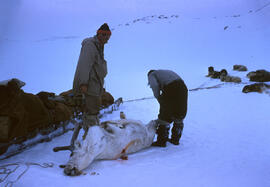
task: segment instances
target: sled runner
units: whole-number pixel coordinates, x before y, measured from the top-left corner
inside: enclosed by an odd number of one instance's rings
[[[4,159],[19,153],[28,148],[39,143],[52,140],[53,138],[61,135],[73,129],[76,124],[80,121],[81,115],[81,110],[82,98],[78,97],[74,97],[71,93],[56,95],[54,93],[42,91],[35,95],[33,94],[24,92],[21,88],[26,84],[18,79],[11,79],[9,80],[0,82],[0,129],[1,127],[0,136],[0,160]],[[116,111],[122,102],[122,98],[120,98],[114,102],[113,98],[108,92],[103,97],[102,107],[100,113],[100,117],[106,114],[112,113],[115,109]]]

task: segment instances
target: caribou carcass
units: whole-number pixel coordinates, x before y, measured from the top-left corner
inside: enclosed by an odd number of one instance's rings
[[[119,120],[102,122],[100,126],[94,126],[89,128],[88,133],[85,139],[82,143],[76,142],[75,144],[75,148],[68,162],[65,166],[64,173],[67,175],[80,175],[83,169],[87,168],[94,160],[105,159],[110,159],[125,158],[125,154],[133,153],[145,148],[150,147],[153,141],[155,135],[156,129],[156,123],[154,120],[150,121],[147,125],[145,125],[139,121],[124,119]]]

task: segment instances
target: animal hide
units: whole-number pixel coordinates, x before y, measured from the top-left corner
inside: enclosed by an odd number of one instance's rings
[[[101,104],[102,108],[105,108],[114,103],[114,97],[108,92],[104,89],[103,88],[103,92],[101,96]],[[79,102],[81,102],[82,98],[82,97],[83,96],[79,95],[75,97],[73,96],[74,95],[72,90],[72,89],[65,92],[60,93],[60,96],[64,97],[67,100],[71,98],[72,97],[74,97],[74,99],[77,99],[81,101]],[[83,104],[82,103],[76,103],[79,105]],[[72,105],[72,101],[71,100],[70,105]],[[68,102],[67,104],[69,104]]]
[[[240,77],[235,76],[231,76],[227,75],[228,76],[222,76],[221,74],[220,79],[222,82],[229,82],[240,83],[242,81]]]
[[[0,104],[1,102],[0,111],[0,116],[5,116],[9,118],[9,127],[5,129],[6,133],[5,139],[1,138],[1,142],[8,142],[15,138],[28,136],[29,133],[34,132],[38,128],[42,128],[47,126],[49,122],[49,114],[45,107],[41,101],[36,95],[25,93],[20,89],[18,84],[12,80],[12,81],[8,82],[7,86],[0,85]]]
[[[254,83],[256,84],[246,85],[242,90],[243,93],[256,92],[261,93],[267,89],[270,89],[270,85],[269,84],[261,83]]]
[[[139,121],[123,119],[120,120],[103,122],[100,126],[94,126],[90,128],[86,137],[82,144],[78,142],[75,143],[75,149],[72,154],[64,170],[65,174],[70,175],[79,175],[83,169],[87,168],[94,160],[105,159],[115,159],[119,158],[125,154],[133,153],[145,148],[150,147],[153,141],[155,134],[157,125],[155,121],[151,121],[146,125],[145,125]]]
[[[248,73],[247,76],[250,80],[250,81],[261,82],[266,82],[270,81],[270,72],[269,72],[265,70],[258,70],[254,72],[254,71]]]
[[[112,95],[110,93],[105,91],[102,95],[101,98],[101,104],[103,108],[105,108],[114,103],[114,99]]]
[[[8,86],[6,85],[8,85],[8,83],[12,82],[16,84],[16,86],[20,87],[18,88],[23,88],[21,87],[25,86],[26,83],[18,79],[14,78],[13,79],[3,80],[5,81],[0,81],[0,85]]]
[[[233,68],[233,70],[238,71],[247,71],[247,67],[243,65],[234,65]]]

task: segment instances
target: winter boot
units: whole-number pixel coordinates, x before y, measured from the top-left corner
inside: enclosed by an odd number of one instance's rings
[[[158,127],[156,132],[157,134],[157,141],[153,143],[152,142],[152,146],[165,147],[166,147],[166,142],[168,141],[169,129],[170,128],[169,123],[166,122],[162,124],[161,122]]]
[[[175,120],[173,124],[171,139],[169,139],[169,142],[175,145],[179,145],[179,141],[182,135],[184,125],[182,120]]]

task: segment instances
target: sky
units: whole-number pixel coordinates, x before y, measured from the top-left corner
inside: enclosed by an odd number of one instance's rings
[[[113,4],[109,1],[63,0],[36,1],[30,0],[0,1],[0,80],[18,78],[26,83],[22,90],[29,93],[44,91],[59,93],[71,89],[82,40],[87,37],[93,36],[100,25],[107,21],[112,30],[112,36],[105,48],[105,58],[108,63],[109,72],[105,80],[105,88],[116,98],[123,97],[124,101],[152,96],[152,91],[147,85],[147,72],[151,69],[170,69],[176,72],[183,78],[189,89],[218,85],[220,80],[212,80],[206,77],[208,65],[218,70],[225,68],[229,74],[241,77],[244,83],[250,83],[246,76],[246,72],[231,71],[234,64],[246,65],[249,71],[264,69],[269,71],[270,47],[270,26],[267,22],[270,18],[270,2],[266,0],[227,0],[186,1],[166,0],[147,1],[133,0],[129,1],[117,0]],[[180,146],[169,145],[165,148],[151,148],[129,155],[129,160],[96,161],[85,170],[86,175],[77,177],[66,177],[58,165],[67,163],[69,152],[54,153],[52,149],[56,146],[66,145],[70,141],[72,131],[49,142],[40,144],[9,159],[0,161],[0,165],[10,163],[21,162],[20,168],[5,181],[13,181],[24,171],[26,162],[47,163],[51,162],[55,165],[51,168],[43,168],[36,166],[30,166],[26,173],[16,182],[14,186],[98,186],[174,186],[245,186],[249,187],[258,186],[266,187],[270,186],[269,162],[270,164],[269,137],[265,132],[270,131],[268,109],[270,102],[268,94],[251,93],[247,94],[242,93],[243,84],[226,83],[222,88],[189,92],[188,114],[185,120],[185,127]],[[124,102],[117,111],[100,120],[119,119],[119,111],[125,111],[127,118],[139,120],[146,124],[151,120],[157,118],[159,107],[155,99],[150,99],[134,102]]]

